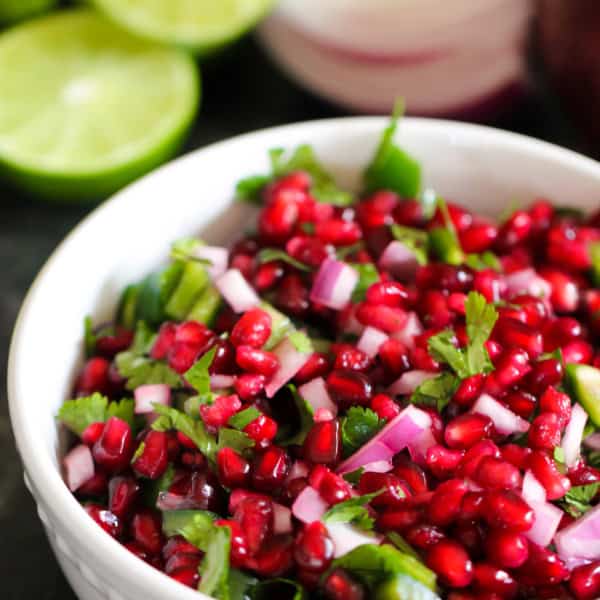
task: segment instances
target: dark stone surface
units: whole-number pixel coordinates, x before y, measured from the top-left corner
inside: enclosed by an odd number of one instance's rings
[[[341,111],[302,91],[278,72],[250,39],[205,69],[203,109],[187,146],[188,150],[241,133],[264,127],[297,121],[343,115]],[[46,540],[30,496],[23,484],[21,469],[10,430],[5,385],[0,388],[0,569],[2,590],[0,597],[6,600],[72,600],[74,596],[58,567]],[[5,382],[9,340],[19,306],[34,277],[50,253],[70,229],[89,211],[91,207],[49,205],[20,198],[0,188],[0,379]],[[511,116],[498,121],[496,125],[574,147],[576,139],[552,99],[539,87]]]

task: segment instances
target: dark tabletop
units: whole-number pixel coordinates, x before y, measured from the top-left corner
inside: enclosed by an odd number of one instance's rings
[[[204,94],[202,111],[186,148],[190,150],[241,133],[269,126],[305,120],[344,115],[342,111],[302,91],[274,68],[252,40],[247,40],[228,54],[206,68],[204,74]],[[6,393],[3,384],[0,388],[0,583],[0,598],[7,600],[71,600],[75,598],[52,555],[34,508],[34,504],[23,484],[21,467],[10,429]],[[91,207],[50,205],[27,200],[5,190],[0,186],[0,379],[5,382],[9,340],[18,309],[30,284],[47,257],[69,230],[88,213]],[[574,148],[578,148],[578,139],[559,109],[556,102],[539,80],[533,83],[532,95],[511,114],[492,124],[531,135]]]

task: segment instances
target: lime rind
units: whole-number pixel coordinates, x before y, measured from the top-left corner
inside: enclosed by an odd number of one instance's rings
[[[0,0],[0,26],[6,25],[10,25],[19,21],[36,16],[50,9],[56,5],[57,0]]]
[[[166,44],[175,45],[202,56],[210,54],[237,40],[266,16],[275,3],[274,0],[92,0],[96,6],[117,23],[135,34]]]

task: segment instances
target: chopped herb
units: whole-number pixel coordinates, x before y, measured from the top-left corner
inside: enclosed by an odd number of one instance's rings
[[[410,555],[419,560],[420,560],[420,556],[401,535],[394,531],[389,531],[391,532],[386,532],[386,537],[402,552],[406,554]]]
[[[390,226],[392,234],[396,240],[400,242],[414,254],[415,258],[420,265],[426,265],[428,261],[427,255],[428,249],[428,236],[426,232],[418,229],[394,224]]]
[[[264,248],[257,255],[258,262],[262,264],[278,260],[286,263],[301,271],[310,272],[314,269],[311,267],[295,259],[283,250],[275,248]]]
[[[465,261],[466,265],[477,271],[481,270],[490,269],[499,272],[503,269],[500,261],[494,253],[490,251],[486,251],[480,254],[467,254]]]
[[[543,360],[554,359],[560,362],[564,368],[565,364],[564,357],[560,347],[553,351],[544,353],[540,355],[537,359],[538,362]]]
[[[185,538],[190,543],[206,553],[209,546],[210,538],[213,532],[214,526],[215,515],[211,512],[200,510],[173,510],[171,511],[163,511],[162,516],[162,530],[166,537],[171,537],[179,535]]]
[[[260,194],[263,188],[272,180],[272,176],[266,175],[256,175],[247,177],[238,181],[236,185],[236,198],[243,201],[254,203],[261,204],[262,200]]]
[[[209,369],[214,359],[217,349],[215,346],[208,351],[187,370],[184,374],[185,380],[197,391],[200,396],[206,396],[210,395],[210,378]]]
[[[343,451],[344,456],[348,456],[354,453],[374,436],[385,424],[385,420],[381,419],[374,411],[368,408],[353,406],[342,419],[341,428]]]
[[[155,508],[159,494],[162,492],[167,492],[173,483],[175,476],[175,469],[172,463],[169,464],[166,470],[158,479],[145,481],[142,487],[142,496],[145,505],[150,508]]]
[[[360,241],[353,244],[336,248],[336,258],[339,260],[344,260],[354,254],[364,249],[365,245],[363,241]]]
[[[359,482],[361,477],[364,472],[364,467],[360,467],[353,471],[345,473],[343,477],[345,480],[353,485],[357,485]]]
[[[130,461],[132,465],[144,452],[145,448],[145,443],[142,441],[138,446],[135,452],[132,457],[131,461]]]
[[[461,378],[465,378],[469,376],[469,372],[467,365],[466,355],[454,345],[455,335],[453,331],[449,329],[430,337],[428,341],[428,349],[429,353],[436,361],[448,364],[451,368]]]
[[[578,518],[592,508],[592,503],[598,494],[600,487],[600,482],[596,482],[590,484],[571,487],[560,503],[565,511],[575,518]]]
[[[313,347],[310,338],[302,331],[297,330],[292,332],[288,335],[288,339],[292,344],[298,352],[305,354],[311,354],[313,351]]]
[[[440,412],[445,408],[452,398],[459,384],[458,378],[449,372],[445,372],[434,378],[426,380],[418,386],[411,396],[410,401],[412,403],[435,407]]]
[[[406,198],[417,198],[421,185],[421,168],[419,162],[412,157],[398,146],[394,144],[394,138],[396,134],[399,120],[404,110],[404,103],[399,100],[396,105],[389,125],[384,131],[374,157],[364,174],[364,183],[367,192],[388,189],[396,192]]]
[[[230,418],[228,422],[229,425],[234,428],[241,431],[250,423],[262,415],[262,414],[259,410],[252,406],[237,413]]]
[[[374,524],[374,520],[370,515],[366,507],[373,499],[382,493],[382,490],[377,492],[355,497],[337,504],[332,507],[323,515],[322,519],[325,524],[334,523],[350,523],[363,530],[372,531]]]
[[[302,445],[314,422],[313,415],[313,410],[311,406],[298,392],[295,384],[288,384],[285,389],[279,392],[277,405],[282,408],[287,400],[290,409],[295,408],[297,417],[296,422],[296,427],[290,428],[287,423],[289,420],[289,416],[286,420],[286,425],[279,424],[278,433],[276,439],[277,443],[282,446],[297,445]]]
[[[359,273],[359,278],[352,294],[352,302],[360,302],[365,299],[367,290],[370,286],[379,281],[380,278],[379,273],[376,267],[373,263],[351,263],[350,266]]]
[[[87,427],[93,423],[98,422],[105,422],[109,417],[114,416],[120,418],[128,423],[133,429],[134,423],[134,403],[132,399],[124,399],[120,401],[109,402],[108,398],[97,392],[89,396],[82,397],[67,401],[60,408],[57,418],[76,435],[80,436]]]
[[[443,217],[445,225],[444,227],[435,227],[429,231],[429,244],[431,249],[437,256],[442,261],[452,265],[459,265],[463,263],[465,259],[457,234],[446,203],[442,198],[437,197],[437,207]]]
[[[201,579],[200,583],[197,590],[209,596],[215,596],[221,600],[229,600],[229,580],[230,558],[231,532],[229,528],[225,526],[213,526],[208,542],[204,557],[198,569]]]
[[[241,454],[246,450],[254,447],[254,441],[245,433],[236,429],[232,429],[223,427],[219,430],[217,451],[223,448],[230,448]]]
[[[315,232],[315,224],[311,222],[302,222],[300,225],[301,230],[305,233],[309,235],[313,235]]]

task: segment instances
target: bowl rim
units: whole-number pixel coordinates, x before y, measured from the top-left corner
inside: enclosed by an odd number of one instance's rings
[[[68,489],[50,456],[36,439],[27,416],[31,410],[16,385],[18,371],[28,365],[23,359],[24,338],[22,331],[33,303],[43,291],[48,276],[62,255],[68,252],[71,243],[92,226],[99,216],[114,210],[128,197],[136,195],[136,191],[148,180],[171,169],[184,162],[201,160],[204,155],[232,146],[242,146],[256,139],[277,136],[285,145],[286,133],[300,129],[307,129],[307,143],[312,138],[334,133],[339,127],[381,131],[389,122],[389,118],[366,116],[313,120],[262,129],[239,135],[199,148],[161,166],[123,189],[93,210],[75,226],[53,251],[36,276],[23,301],[15,323],[10,343],[7,376],[9,413],[17,447],[27,474],[26,482],[52,516],[52,522],[60,524],[57,533],[59,537],[67,530],[69,537],[88,550],[86,557],[79,559],[79,564],[93,560],[105,571],[119,572],[117,576],[128,579],[135,573],[139,593],[147,593],[152,597],[160,595],[189,600],[208,600],[208,596],[181,585],[136,557],[92,522]],[[480,137],[480,144],[499,150],[505,149],[536,155],[541,159],[560,162],[566,167],[597,178],[600,184],[600,163],[571,150],[531,137],[491,127],[440,119],[408,117],[401,120],[400,133],[405,129],[415,130],[416,134],[430,130],[458,136]]]

